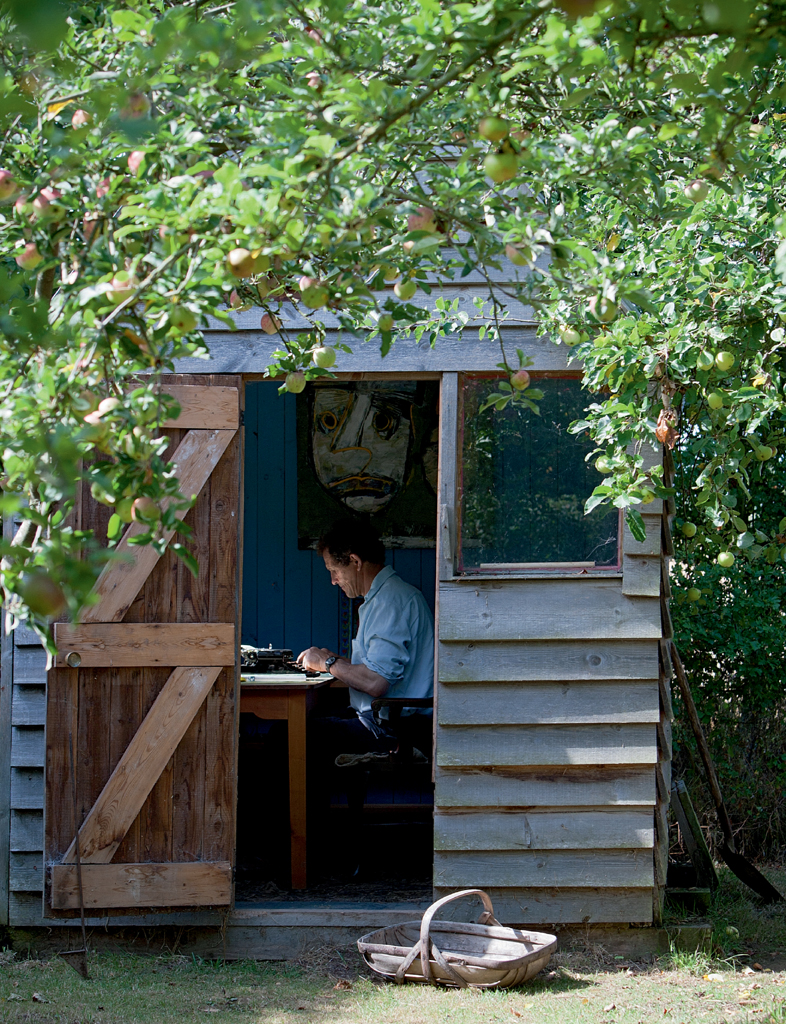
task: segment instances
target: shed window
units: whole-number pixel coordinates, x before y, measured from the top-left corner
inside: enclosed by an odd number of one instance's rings
[[[588,436],[568,433],[570,423],[581,418],[589,397],[577,378],[537,378],[537,385],[544,393],[539,416],[512,403],[504,411],[480,410],[486,398],[497,389],[498,379],[486,377],[464,377],[463,390],[463,424],[460,466],[461,502],[459,569],[471,572],[618,568],[619,511],[602,505],[586,516],[583,504],[602,479],[592,462],[584,459],[594,447]]]

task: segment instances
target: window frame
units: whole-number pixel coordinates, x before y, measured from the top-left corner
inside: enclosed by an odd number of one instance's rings
[[[464,407],[465,385],[466,381],[485,380],[504,380],[507,376],[503,372],[481,371],[477,372],[465,372],[458,374],[457,416],[456,429],[456,481],[455,504],[454,578],[468,579],[499,578],[525,578],[565,576],[574,577],[578,575],[595,577],[622,576],[623,512],[618,509],[617,549],[616,561],[610,565],[590,567],[576,563],[556,563],[552,569],[544,562],[530,568],[518,567],[514,569],[507,567],[495,569],[486,565],[482,568],[465,567],[463,555],[464,473]],[[544,379],[581,380],[581,372],[559,371],[536,371],[529,371],[533,383]]]

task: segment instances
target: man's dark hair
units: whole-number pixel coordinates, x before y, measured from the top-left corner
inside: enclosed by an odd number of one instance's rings
[[[321,556],[327,551],[333,559],[341,565],[345,566],[350,564],[350,555],[355,554],[363,561],[383,565],[385,561],[385,550],[379,535],[375,528],[365,520],[347,518],[337,521],[319,537],[317,549]]]

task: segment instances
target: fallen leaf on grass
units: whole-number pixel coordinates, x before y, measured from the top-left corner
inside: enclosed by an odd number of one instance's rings
[[[718,982],[723,982],[724,978],[721,974],[714,972],[703,976],[703,980],[707,981]]]
[[[589,1003],[589,999],[585,997],[586,998],[582,998],[582,1004],[586,1004],[585,1005]]]
[[[746,965],[742,970],[741,973],[744,975],[752,975],[756,973],[751,967]]]
[[[8,997],[8,1001],[27,1001],[22,997],[15,993],[11,993]]]
[[[35,991],[32,995],[32,1002],[38,1002],[43,1003],[48,1001],[39,993]]]
[[[616,1005],[615,1003],[611,1003],[603,1008],[603,1012],[609,1012],[616,1009]]]
[[[346,979],[340,979],[334,986],[334,990],[351,990],[353,987],[352,982]]]
[[[754,970],[759,971],[763,971],[765,970],[762,965],[758,963],[754,963],[753,966]]]

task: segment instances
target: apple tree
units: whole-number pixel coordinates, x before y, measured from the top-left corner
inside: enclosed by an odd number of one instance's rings
[[[504,378],[495,402],[538,409],[523,366],[504,351],[501,331],[512,296],[533,304],[555,343],[571,345],[584,366],[588,413],[576,427],[594,437],[606,479],[589,500],[626,508],[635,531],[638,506],[665,492],[662,479],[643,472],[640,446],[661,441],[698,457],[695,485],[706,543],[772,560],[784,554],[777,528],[745,512],[750,480],[766,473],[783,437],[780,361],[786,251],[781,239],[783,69],[778,46],[785,22],[778,4],[719,0],[687,12],[680,3],[575,0],[446,5],[433,0],[376,5],[330,0],[306,6],[291,0],[76,2],[6,0],[0,7],[3,76],[0,80],[0,361],[3,512],[22,524],[3,539],[2,582],[9,616],[39,628],[65,609],[76,616],[127,521],[146,525],[139,542],[159,544],[190,496],[179,494],[158,425],[176,413],[159,381],[178,357],[206,352],[201,330],[211,316],[232,324],[232,309],[255,307],[263,330],[280,337],[279,355],[269,371],[294,392],[335,365],[320,311],[337,315],[347,343],[376,337],[384,354],[400,335],[430,340],[469,328],[466,315],[442,301],[412,302],[434,273],[444,281],[479,269],[489,283],[480,330],[500,340]],[[69,513],[81,478],[111,511],[109,550],[74,528]],[[312,327],[294,337],[284,331],[277,311],[284,300],[296,303]],[[518,281],[501,287],[490,280],[504,257],[517,268]],[[181,535],[176,550],[188,562],[188,540]]]

